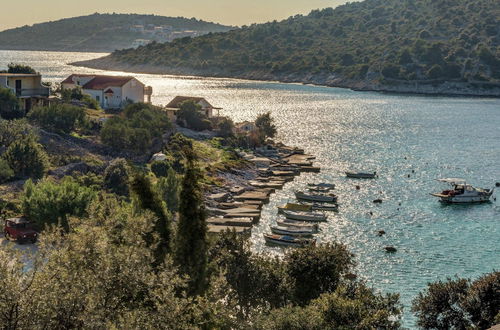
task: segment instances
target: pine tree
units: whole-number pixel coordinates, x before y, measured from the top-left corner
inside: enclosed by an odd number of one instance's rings
[[[196,295],[201,294],[205,286],[205,281],[207,258],[205,211],[203,204],[203,199],[199,185],[200,173],[194,162],[194,157],[191,152],[187,152],[187,169],[182,184],[182,188],[180,196],[179,217],[177,232],[175,251],[175,261],[181,273],[189,276],[188,287],[188,295]]]
[[[173,213],[177,212],[179,207],[179,201],[180,181],[178,178],[177,173],[171,168],[169,168],[166,177],[160,178],[158,183],[157,188],[163,200],[166,202],[168,210]]]
[[[49,163],[48,161],[48,157],[43,148],[36,140],[34,136],[29,135],[19,140],[13,142],[7,149],[3,156],[3,157],[14,171],[17,178],[26,178],[41,179],[44,175],[48,168]]]
[[[130,186],[131,190],[134,194],[135,200],[139,208],[145,210],[149,210],[155,214],[157,218],[154,228],[154,233],[158,234],[159,238],[159,242],[155,250],[155,264],[160,265],[164,260],[166,255],[170,252],[171,234],[171,220],[170,215],[166,209],[158,194],[154,189],[149,179],[143,173],[135,173],[131,181]],[[147,240],[150,242],[153,240]]]

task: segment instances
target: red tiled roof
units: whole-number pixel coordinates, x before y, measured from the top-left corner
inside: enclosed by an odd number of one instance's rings
[[[135,77],[125,76],[96,76],[96,77],[84,85],[83,84],[83,89],[101,90],[107,87],[113,86],[114,87],[121,87],[134,78]]]
[[[95,77],[81,87],[85,89],[101,90],[107,87],[113,86],[114,87],[121,87],[134,78],[130,76],[113,76],[101,75],[79,74],[72,74],[61,83],[74,84],[73,77]]]
[[[210,103],[203,98],[201,97],[197,97],[181,96],[177,96],[165,106],[168,108],[179,108],[181,103],[185,102],[186,101],[191,101],[198,102],[202,100],[205,100],[211,107]]]

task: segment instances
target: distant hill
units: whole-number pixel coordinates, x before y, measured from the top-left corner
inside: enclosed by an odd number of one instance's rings
[[[119,49],[130,48],[135,44],[145,43],[149,40],[160,41],[169,41],[174,38],[192,35],[201,35],[211,32],[223,32],[232,29],[231,27],[192,18],[155,16],[156,15],[116,14],[95,14],[91,15],[64,19],[6,30],[0,33],[0,49],[19,50],[35,50],[109,52]]]
[[[136,49],[120,50],[105,58],[80,64],[103,68],[119,68],[123,70],[162,73],[207,75],[277,80],[347,87],[364,90],[381,90],[403,92],[490,95],[500,95],[500,0],[367,0],[326,9],[313,11],[307,16],[298,15],[280,22],[257,24],[223,33],[217,33],[190,39],[180,39],[168,44],[154,44]]]

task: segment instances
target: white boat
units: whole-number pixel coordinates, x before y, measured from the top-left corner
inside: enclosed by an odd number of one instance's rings
[[[310,187],[309,186],[308,191],[312,192],[327,193],[331,190],[331,188],[321,187]]]
[[[324,213],[306,212],[293,211],[289,211],[285,210],[283,213],[287,219],[297,220],[302,221],[308,221],[317,222],[326,221],[327,217]]]
[[[335,189],[335,184],[327,183],[308,183],[308,186],[312,188],[324,188]]]
[[[337,200],[337,196],[333,194],[327,194],[309,193],[305,193],[301,191],[296,191],[295,194],[296,198],[300,200],[304,200],[320,202],[327,202],[332,203],[336,201]]]
[[[319,231],[319,227],[318,224],[314,223],[310,223],[302,221],[293,220],[289,219],[278,219],[277,221],[277,225],[280,226],[288,227],[301,228],[311,229],[317,232]]]
[[[314,239],[299,238],[291,236],[285,235],[263,234],[264,237],[266,242],[267,243],[285,246],[291,246],[302,247],[310,245],[315,245],[316,240]]]
[[[346,171],[345,173],[348,178],[354,178],[367,179],[371,179],[376,177],[378,173],[374,172],[372,173],[360,172]]]
[[[318,232],[313,229],[314,228],[293,227],[279,226],[271,226],[270,229],[273,234],[282,235],[297,236],[302,237],[307,236],[311,236],[316,233]]]
[[[439,193],[433,193],[430,195],[440,198],[440,201],[444,203],[455,203],[459,204],[472,203],[489,202],[495,188],[489,189],[476,188],[471,185],[466,183],[465,179],[453,178],[447,178],[443,179],[437,179],[441,182],[447,183],[453,187],[451,189],[445,190]]]

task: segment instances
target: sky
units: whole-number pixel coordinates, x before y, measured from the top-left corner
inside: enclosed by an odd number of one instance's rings
[[[178,16],[191,17],[224,24],[238,26],[283,19],[296,14],[305,14],[314,9],[332,7],[346,2],[346,0],[75,0],[32,0],[14,1],[0,0],[2,2],[0,13],[0,31],[11,28],[65,18],[96,13],[125,13],[152,14],[164,16]]]

